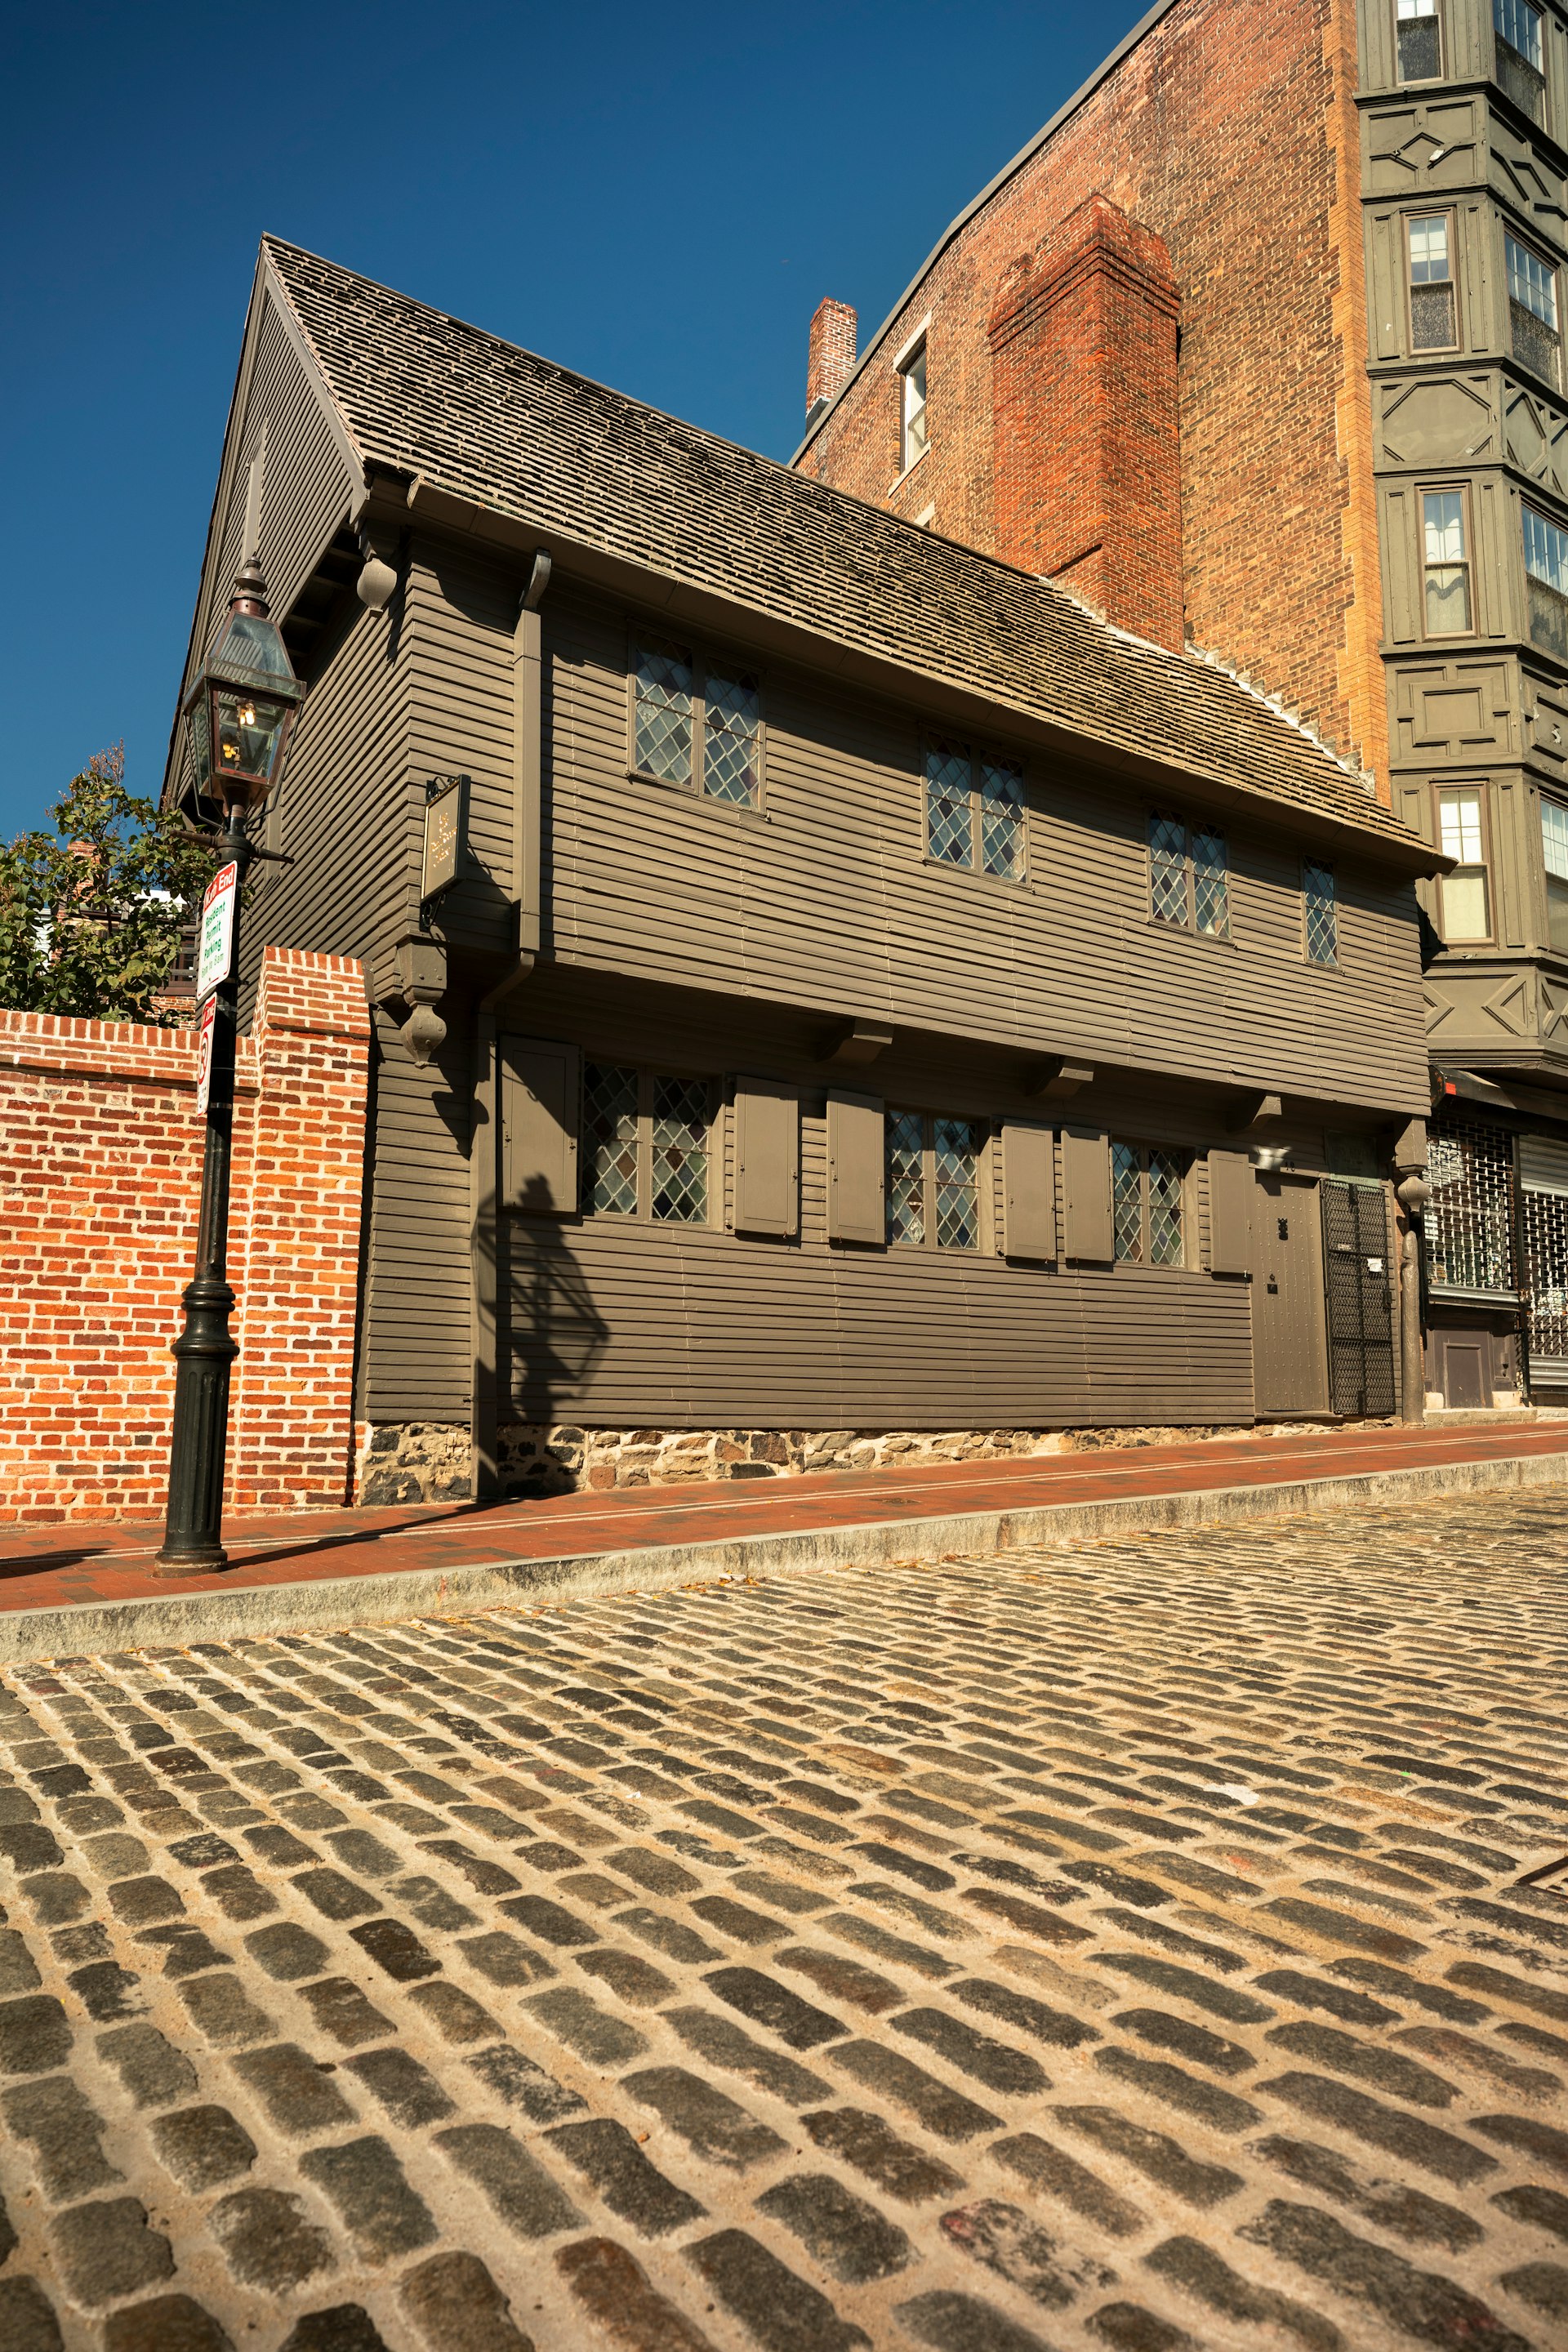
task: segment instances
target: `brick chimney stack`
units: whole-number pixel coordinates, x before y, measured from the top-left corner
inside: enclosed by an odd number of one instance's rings
[[[812,319],[809,334],[807,394],[806,404],[808,420],[819,404],[829,404],[847,383],[855,367],[857,352],[858,314],[852,306],[825,297]]]
[[[1184,637],[1177,383],[1178,292],[1164,242],[1099,193],[1068,215],[1048,250],[1009,271],[989,326],[993,373],[995,554],[1025,569],[1056,578],[1120,626],[1177,650]]]

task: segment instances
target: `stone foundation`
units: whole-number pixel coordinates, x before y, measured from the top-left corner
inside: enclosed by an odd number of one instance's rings
[[[472,1495],[472,1458],[470,1433],[465,1425],[411,1423],[361,1427],[355,1482],[355,1502],[366,1507],[409,1503],[467,1501]]]

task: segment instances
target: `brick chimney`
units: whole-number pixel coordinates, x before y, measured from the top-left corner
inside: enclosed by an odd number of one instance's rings
[[[854,370],[857,352],[858,316],[854,307],[825,297],[814,315],[809,330],[807,396],[806,403],[808,422],[820,404],[826,405],[836,397]]]
[[[1014,266],[1005,279],[988,329],[993,359],[994,553],[1024,569],[1058,579],[1115,624],[1178,650],[1184,640],[1177,383],[1177,289],[1163,241],[1098,192],[1067,216],[1047,251]]]

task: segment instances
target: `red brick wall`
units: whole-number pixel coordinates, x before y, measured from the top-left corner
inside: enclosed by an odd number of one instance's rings
[[[158,1517],[163,1506],[180,1296],[192,1270],[204,1128],[195,1110],[195,1034],[0,1011],[0,1520]],[[257,1510],[341,1503],[348,1498],[353,1451],[353,1384],[369,1032],[363,973],[355,961],[268,948],[252,1035],[239,1045],[229,1273],[239,1300],[226,1491],[230,1504]]]
[[[1014,270],[1037,264],[1074,209],[1100,191],[1165,242],[1181,299],[1180,413],[1186,635],[1234,661],[1292,704],[1341,751],[1375,769],[1386,792],[1380,600],[1373,520],[1354,109],[1355,44],[1353,0],[1181,0],[973,218],[911,294],[802,460],[802,469],[914,520],[932,504],[937,531],[998,553],[989,325]],[[895,354],[928,311],[929,452],[900,482]]]

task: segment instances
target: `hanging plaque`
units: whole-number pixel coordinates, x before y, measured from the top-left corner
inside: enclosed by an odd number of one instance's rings
[[[201,917],[196,994],[199,1001],[231,977],[238,875],[237,863],[230,862],[216,874],[204,894]]]
[[[435,779],[426,785],[427,800],[426,812],[421,898],[427,908],[440,898],[458,879],[464,843],[467,777],[458,776]]]

